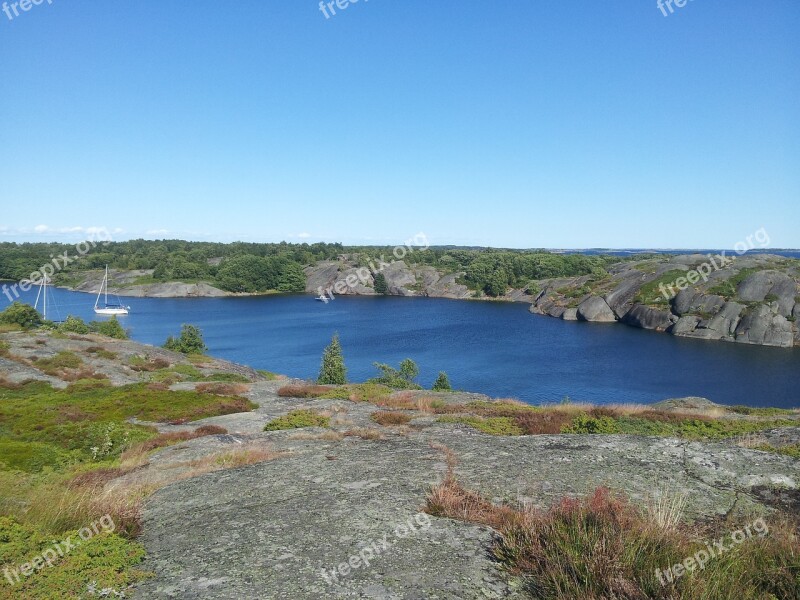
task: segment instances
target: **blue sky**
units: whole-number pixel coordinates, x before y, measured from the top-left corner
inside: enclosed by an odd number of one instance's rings
[[[694,0],[665,18],[653,0],[578,1],[496,0],[489,2],[398,0],[362,0],[326,19],[314,0],[282,0],[223,2],[47,0],[10,20],[0,11],[0,240],[72,240],[91,227],[106,227],[118,240],[133,237],[265,241],[332,241],[395,244],[423,231],[433,243],[525,247],[729,247],[764,226],[774,247],[800,247],[800,4],[795,0]]]

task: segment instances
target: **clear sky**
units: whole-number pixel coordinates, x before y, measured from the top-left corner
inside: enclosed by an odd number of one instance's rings
[[[654,0],[494,0],[490,2],[443,0],[360,0],[326,19],[316,0],[166,1],[138,0],[46,0],[11,19],[0,14],[0,240],[71,240],[90,227],[106,227],[118,239],[137,237],[234,241],[332,241],[395,244],[423,231],[432,243],[521,247],[730,247],[764,226],[774,247],[800,247],[800,8],[798,0],[694,0],[665,17]]]

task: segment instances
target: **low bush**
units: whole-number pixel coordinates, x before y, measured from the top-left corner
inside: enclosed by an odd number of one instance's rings
[[[333,392],[336,388],[331,386],[312,384],[293,384],[282,386],[277,392],[280,397],[303,398],[317,398],[325,396]]]
[[[264,427],[264,431],[273,431],[311,427],[321,427],[325,428],[329,427],[330,422],[330,418],[319,414],[310,410],[294,410],[283,416],[273,420]]]
[[[796,574],[796,562],[800,552],[796,523],[778,515],[770,520],[768,537],[754,536],[712,559],[703,570],[695,570],[672,580],[660,575],[663,570],[707,549],[702,539],[720,539],[722,533],[740,529],[732,525],[719,523],[717,528],[691,529],[686,525],[666,526],[647,513],[636,508],[623,497],[601,487],[585,498],[565,498],[547,510],[496,505],[461,486],[451,473],[428,494],[427,510],[430,514],[492,527],[500,533],[492,550],[496,559],[523,578],[525,591],[535,598],[565,600],[580,598],[634,600],[645,599],[720,600],[800,597],[800,579]]]
[[[239,396],[248,392],[249,390],[249,386],[241,383],[230,383],[210,382],[208,383],[201,383],[196,386],[196,391],[202,393],[206,393],[223,396]]]
[[[412,418],[411,416],[403,412],[383,411],[377,411],[371,414],[371,419],[377,423],[384,426],[395,425],[404,425],[410,422]]]
[[[448,423],[460,423],[468,425],[482,432],[492,435],[523,435],[525,432],[517,423],[514,418],[508,417],[481,417],[459,416],[443,416],[439,418],[439,422]]]

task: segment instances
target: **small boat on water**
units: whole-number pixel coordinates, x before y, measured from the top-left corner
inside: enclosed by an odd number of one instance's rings
[[[108,266],[106,265],[105,275],[99,291],[94,308],[94,312],[99,315],[110,315],[119,316],[129,314],[130,307],[122,305],[117,297],[117,302],[109,304],[108,299]],[[104,293],[104,305],[101,307],[99,302],[100,298]]]
[[[313,298],[317,301],[328,302],[329,300],[329,298],[323,295]]]

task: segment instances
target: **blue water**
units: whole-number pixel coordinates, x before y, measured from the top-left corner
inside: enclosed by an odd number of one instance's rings
[[[326,305],[305,295],[238,298],[158,299],[122,298],[133,310],[120,320],[136,341],[159,345],[184,322],[200,326],[212,355],[295,377],[314,378],[318,372],[321,353],[335,331],[340,333],[350,380],[362,381],[374,375],[373,361],[396,364],[410,356],[420,366],[420,383],[429,387],[441,369],[447,372],[454,387],[498,397],[514,397],[531,403],[556,402],[568,395],[573,401],[612,402],[650,402],[687,395],[703,396],[720,403],[759,406],[800,407],[800,349],[780,349],[683,339],[619,325],[575,323],[530,314],[526,304],[389,297],[370,298],[340,297]],[[50,310],[51,319],[73,314],[91,321],[94,299],[91,295],[52,289],[58,311]],[[0,295],[0,309],[8,302]],[[31,303],[36,294],[24,296]]]

